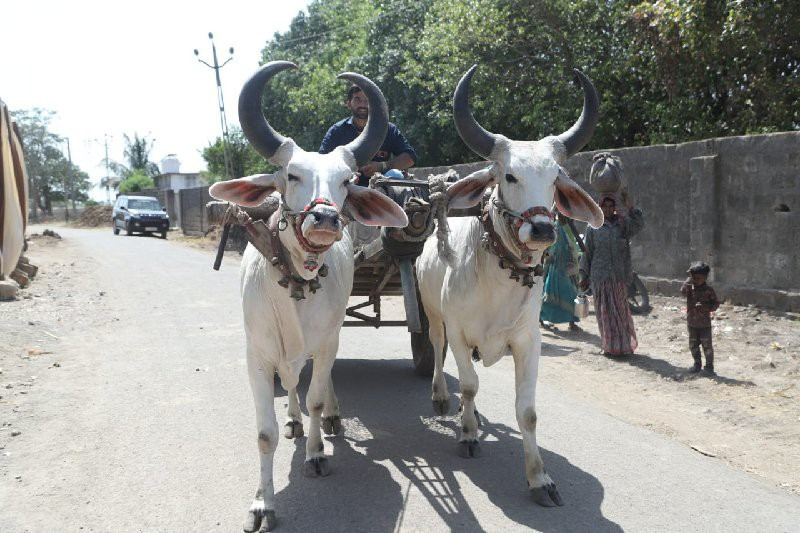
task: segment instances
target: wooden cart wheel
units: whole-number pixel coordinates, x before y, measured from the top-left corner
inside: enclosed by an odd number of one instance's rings
[[[428,335],[429,327],[429,322],[420,298],[418,296],[418,306],[422,331],[421,333],[411,333],[411,346],[414,365],[416,373],[421,376],[432,376],[434,371],[435,363],[434,350]],[[444,353],[446,356],[447,348],[447,343],[445,338]]]

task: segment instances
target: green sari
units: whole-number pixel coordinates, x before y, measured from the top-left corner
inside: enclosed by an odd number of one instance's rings
[[[574,314],[574,300],[577,295],[577,284],[575,279],[577,272],[577,243],[569,227],[556,222],[555,225],[557,240],[547,251],[548,258],[545,264],[543,297],[543,301],[540,314],[540,320],[555,323],[578,322],[579,318]]]

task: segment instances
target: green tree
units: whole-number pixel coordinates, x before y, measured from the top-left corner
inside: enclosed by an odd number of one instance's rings
[[[138,133],[134,133],[133,138],[129,137],[127,134],[123,134],[125,141],[125,146],[123,154],[127,162],[127,167],[111,161],[110,168],[122,176],[127,178],[137,171],[151,177],[159,174],[160,172],[156,163],[150,161],[150,154],[154,144],[154,140],[149,140],[147,136],[139,137]]]
[[[419,165],[451,164],[476,159],[459,139],[452,124],[451,96],[459,79],[474,62],[480,65],[471,85],[471,104],[476,117],[487,129],[517,139],[533,139],[562,132],[574,122],[581,108],[581,91],[573,79],[572,68],[579,68],[593,80],[601,97],[601,119],[588,149],[680,142],[718,136],[800,129],[800,2],[788,0],[485,0],[312,0],[306,13],[297,14],[287,31],[268,39],[261,60],[291,59],[301,68],[278,75],[271,83],[263,108],[272,125],[307,149],[315,149],[329,126],[345,115],[342,84],[333,81],[337,73],[351,69],[374,79],[386,95],[392,121],[404,131],[421,156]]]
[[[275,167],[271,165],[252,148],[239,127],[233,126],[229,131],[228,153],[232,167],[233,178],[241,177],[258,173],[266,173],[274,171]],[[226,178],[223,138],[219,137],[203,149],[202,156],[208,167],[208,172],[203,174],[205,179],[209,184]]]
[[[127,176],[119,185],[119,190],[120,194],[127,194],[153,188],[154,186],[154,180],[141,169],[136,169]]]
[[[88,175],[66,159],[62,151],[64,147],[64,139],[50,130],[50,124],[56,112],[39,108],[12,112],[13,117],[19,126],[22,139],[24,156],[30,183],[30,193],[34,219],[39,209],[45,214],[52,214],[53,201],[70,199],[81,200],[86,197],[90,185]]]

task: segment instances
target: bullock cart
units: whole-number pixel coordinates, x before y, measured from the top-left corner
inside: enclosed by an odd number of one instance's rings
[[[388,195],[405,209],[410,224],[405,228],[366,227],[354,221],[349,224],[348,229],[354,241],[354,280],[351,297],[365,299],[347,307],[343,327],[370,327],[395,326],[406,327],[410,334],[410,344],[415,371],[420,375],[431,376],[434,368],[434,352],[428,336],[428,321],[419,297],[413,263],[422,250],[425,240],[435,229],[436,209],[430,200],[430,182],[421,180],[377,177],[369,185]],[[208,203],[209,220],[223,227],[214,269],[219,269],[228,238],[232,231],[258,247],[251,229],[236,228],[237,224],[242,225],[225,202],[212,201]],[[381,308],[382,296],[403,296],[406,320],[384,320]],[[266,231],[264,223],[277,208],[278,204],[269,202],[255,208],[236,208],[248,215],[257,231]],[[446,216],[474,216],[480,214],[482,205],[466,210],[450,210]],[[457,177],[453,173],[448,182]]]
[[[409,332],[412,356],[415,370],[419,375],[432,376],[434,368],[434,352],[428,336],[428,320],[419,297],[414,264],[428,236],[433,232],[436,218],[436,208],[430,200],[430,183],[426,180],[378,178],[371,181],[371,186],[380,190],[404,207],[409,220],[408,226],[404,228],[380,228],[370,234],[369,228],[355,226],[353,233],[355,244],[353,296],[366,299],[347,307],[344,327],[360,327],[405,326]],[[406,320],[384,320],[381,311],[381,296],[403,296]],[[479,206],[472,210],[450,210],[446,216],[463,216],[480,214]],[[454,173],[448,180],[457,178]],[[366,238],[359,234],[364,231]]]

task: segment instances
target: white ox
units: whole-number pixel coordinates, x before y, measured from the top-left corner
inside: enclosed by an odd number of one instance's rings
[[[289,288],[280,283],[284,274],[250,244],[244,252],[241,268],[241,288],[249,377],[255,402],[261,470],[260,483],[245,522],[245,531],[268,531],[276,526],[272,459],[280,436],[274,408],[274,376],[276,372],[288,394],[288,421],[285,427],[285,437],[290,438],[303,436],[302,419],[296,389],[300,372],[307,359],[313,356],[313,371],[305,402],[310,418],[304,472],[308,476],[327,475],[329,471],[320,430],[321,422],[328,434],[340,431],[339,409],[331,380],[331,371],[338,347],[339,334],[353,282],[353,248],[349,237],[343,230],[341,207],[347,202],[348,216],[368,225],[406,226],[407,218],[403,210],[385,195],[350,183],[354,172],[372,158],[383,142],[388,126],[388,110],[382,93],[370,80],[358,74],[345,73],[338,76],[360,86],[369,99],[369,120],[364,132],[352,142],[325,155],[304,151],[291,140],[280,135],[268,124],[261,111],[261,96],[267,82],[276,73],[296,66],[290,62],[278,61],[266,64],[243,87],[239,101],[240,123],[249,141],[266,159],[282,168],[275,174],[251,176],[214,184],[209,191],[213,197],[245,206],[257,206],[276,191],[282,196],[277,231],[285,258],[295,277],[290,286],[313,279],[327,267],[327,275],[318,277],[320,287],[313,293],[306,291],[305,299],[292,299]]]
[[[474,218],[449,218],[451,243],[456,255],[450,266],[438,255],[436,237],[428,239],[416,265],[420,294],[430,325],[429,333],[435,355],[435,368],[432,386],[433,408],[440,415],[449,411],[449,394],[442,370],[446,342],[450,344],[458,369],[462,405],[459,453],[466,457],[479,457],[478,417],[474,402],[478,389],[478,378],[471,359],[472,350],[478,351],[485,366],[494,365],[510,348],[515,365],[516,415],[523,440],[526,476],[534,500],[544,506],[563,505],[553,481],[545,471],[536,440],[535,392],[541,344],[538,319],[541,305],[542,283],[539,277],[531,288],[520,283],[534,279],[526,276],[539,261],[543,252],[555,240],[551,208],[554,202],[563,214],[599,227],[604,217],[597,205],[563,170],[560,164],[584,146],[592,135],[598,116],[598,98],[592,83],[576,69],[576,74],[584,90],[584,107],[580,118],[566,133],[536,141],[516,141],[485,131],[473,118],[468,102],[469,83],[477,66],[473,66],[460,81],[454,95],[454,119],[459,135],[473,151],[493,163],[489,168],[476,172],[452,185],[448,192],[450,207],[463,208],[476,205],[487,187],[495,185],[488,210],[494,234],[486,233],[481,221]],[[504,245],[502,268],[495,246],[498,241]]]

